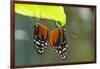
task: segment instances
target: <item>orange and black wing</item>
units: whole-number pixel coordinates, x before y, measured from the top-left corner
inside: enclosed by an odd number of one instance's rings
[[[45,51],[45,50],[48,46],[48,31],[47,27],[41,24],[37,24],[39,25],[34,26],[33,30],[34,28],[34,45],[36,50],[39,54],[43,54]]]
[[[49,42],[51,46],[55,51],[60,59],[66,59],[67,55],[68,55],[67,52],[68,45],[67,42],[64,31],[63,30],[63,29],[58,28],[53,30],[52,30],[50,34],[49,41]]]

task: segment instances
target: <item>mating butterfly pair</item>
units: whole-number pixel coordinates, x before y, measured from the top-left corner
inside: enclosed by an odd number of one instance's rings
[[[48,29],[45,25],[41,24],[37,24],[33,27],[34,31],[34,45],[36,50],[39,54],[43,54],[48,46],[52,46],[50,47],[53,48],[57,54],[60,59],[65,59],[67,56],[67,50],[68,46],[67,41],[66,39],[64,30],[60,28],[57,28],[51,31],[49,36],[48,31]]]

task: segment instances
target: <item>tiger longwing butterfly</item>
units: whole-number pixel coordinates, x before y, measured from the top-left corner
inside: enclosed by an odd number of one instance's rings
[[[34,45],[36,50],[39,54],[43,54],[45,51],[45,50],[48,46],[48,31],[47,27],[42,24],[38,24],[34,26],[33,25],[34,33]]]
[[[57,53],[59,58],[62,59],[66,59],[67,55],[68,55],[67,52],[68,45],[66,39],[65,35],[64,30],[60,28],[57,28],[55,29],[50,32],[49,41],[50,45],[55,51]]]

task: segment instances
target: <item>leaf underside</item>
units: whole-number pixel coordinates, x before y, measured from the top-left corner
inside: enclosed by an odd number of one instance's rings
[[[60,22],[60,25],[59,23],[55,23],[58,24],[56,25],[60,27],[65,25],[66,21],[66,16],[64,10],[65,9],[61,6],[57,6],[43,5],[29,4],[17,4],[16,2],[15,7],[15,12],[26,16],[34,17],[43,18],[50,19]]]

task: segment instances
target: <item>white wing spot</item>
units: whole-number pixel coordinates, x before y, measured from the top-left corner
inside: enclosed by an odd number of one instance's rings
[[[68,48],[64,48],[63,51],[64,51]]]
[[[58,52],[61,53],[61,51]]]
[[[39,41],[38,43],[37,41],[36,44],[40,45]]]
[[[68,44],[65,46],[68,47]]]

